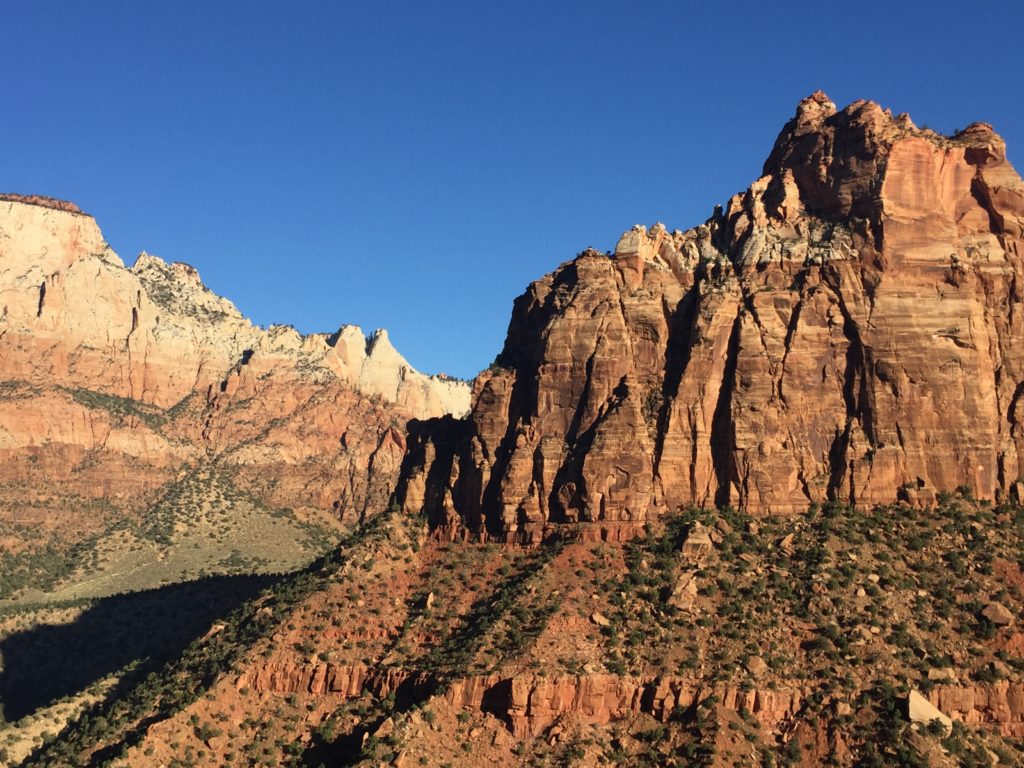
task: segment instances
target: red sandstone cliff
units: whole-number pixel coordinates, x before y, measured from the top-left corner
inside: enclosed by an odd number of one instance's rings
[[[820,92],[804,100],[778,138],[760,178],[702,225],[685,232],[637,227],[623,235],[613,255],[587,251],[534,284],[515,303],[505,345],[495,367],[476,381],[470,417],[414,424],[400,491],[407,509],[426,509],[434,525],[507,539],[533,540],[550,522],[601,522],[606,535],[682,505],[729,504],[760,513],[797,511],[832,497],[860,505],[904,499],[924,503],[938,490],[967,485],[979,497],[998,497],[1014,490],[1024,456],[1021,392],[1024,387],[1024,281],[1024,184],[1006,159],[1004,142],[987,124],[975,123],[951,138],[925,130],[871,102],[859,101],[840,111]]]
[[[347,325],[334,334],[301,335],[288,326],[263,329],[252,324],[230,302],[206,289],[194,268],[144,254],[128,269],[105,241],[94,219],[71,204],[45,198],[0,194],[0,519],[81,532],[101,523],[74,517],[84,498],[146,510],[147,493],[178,476],[187,467],[214,460],[232,469],[243,485],[276,507],[333,509],[344,518],[382,509],[387,503],[405,447],[404,426],[409,418],[466,411],[469,393],[466,383],[419,374],[398,354],[382,330],[367,339],[357,327]]]

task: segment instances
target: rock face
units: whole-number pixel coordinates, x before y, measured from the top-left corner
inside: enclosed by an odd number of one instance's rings
[[[713,691],[730,710],[746,709],[770,729],[799,712],[804,692],[795,688],[774,689],[745,686],[725,686],[715,689],[683,677],[636,678],[605,675],[540,677],[526,674],[509,678],[498,674],[458,679],[444,694],[447,700],[458,707],[489,710],[503,719],[517,738],[534,737],[567,712],[572,712],[589,722],[606,724],[631,713],[645,712],[664,722],[676,708],[690,708]],[[377,670],[364,666],[340,666],[314,661],[306,665],[269,664],[247,670],[236,682],[238,688],[277,693],[310,693],[322,696],[356,697],[363,691],[371,691],[380,698],[409,687],[436,688],[430,676],[396,669]],[[989,725],[1005,736],[1019,738],[1024,732],[1024,687],[1004,681],[995,684],[967,686],[938,685],[928,698],[913,689],[905,703],[909,721],[926,724],[938,719],[947,730],[955,719],[970,725]],[[762,658],[753,656],[747,664],[753,677],[761,677],[768,670]]]
[[[443,419],[414,425],[400,489],[406,508],[427,511],[433,525],[455,536],[487,536],[507,540],[536,540],[552,523],[597,523],[605,537],[681,505],[733,505],[755,513],[786,513],[833,498],[856,504],[930,501],[937,491],[962,486],[987,499],[1012,492],[1022,471],[1024,348],[1023,280],[1024,184],[1006,159],[1004,143],[990,126],[977,123],[949,138],[921,128],[871,102],[858,101],[840,111],[820,92],[804,100],[778,138],[760,178],[702,225],[685,232],[635,227],[621,238],[613,255],[588,250],[535,283],[515,303],[504,349],[492,369],[475,382],[471,415],[465,420]]]
[[[228,301],[205,288],[194,268],[142,253],[129,270],[106,243],[95,221],[72,204],[43,198],[0,194],[0,492],[5,510],[21,522],[52,521],[51,509],[63,508],[68,497],[134,498],[175,477],[184,465],[216,460],[235,469],[247,487],[275,506],[332,508],[343,516],[386,506],[405,449],[404,428],[409,418],[467,412],[470,388],[464,382],[417,373],[391,345],[384,330],[367,337],[352,325],[331,334],[301,335],[290,327],[257,328]]]
[[[954,685],[942,685],[935,687],[929,697],[930,704],[960,720],[970,725],[983,724],[993,724],[1004,735],[1016,738],[1024,737],[1024,685],[1007,681],[999,681],[991,684],[958,686]]]
[[[68,203],[7,195],[0,197],[0,293],[2,342],[0,357],[6,379],[61,381],[167,408],[191,393],[219,384],[234,367],[260,357],[334,377],[366,395],[378,395],[423,416],[465,412],[468,408],[468,388],[452,380],[421,375],[392,347],[383,329],[366,338],[355,326],[343,326],[337,333],[302,336],[288,327],[257,328],[229,302],[206,289],[194,267],[181,263],[170,264],[143,252],[129,270],[104,241],[94,219]]]
[[[516,738],[533,738],[569,712],[580,721],[601,725],[643,712],[665,722],[676,711],[695,707],[700,700],[714,692],[726,708],[735,711],[745,709],[770,729],[799,711],[803,695],[798,689],[774,690],[725,686],[715,689],[682,677],[623,677],[605,674],[545,677],[526,674],[510,678],[496,674],[459,679],[446,688],[442,694],[447,702],[461,709],[486,710],[502,719]],[[303,666],[272,664],[248,671],[237,679],[236,687],[258,692],[297,693],[353,698],[368,690],[381,697],[396,693],[408,695],[411,688],[436,689],[436,683],[426,673],[415,676],[404,670],[387,669],[378,671],[364,666],[339,666],[323,663],[311,663]],[[925,700],[923,706],[934,707]]]
[[[918,691],[912,690],[909,695],[907,703],[909,721],[916,723],[929,724],[937,720],[947,732],[952,728],[952,720],[941,711]]]

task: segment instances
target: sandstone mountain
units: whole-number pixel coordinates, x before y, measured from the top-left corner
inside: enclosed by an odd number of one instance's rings
[[[1019,494],[1020,282],[1024,190],[992,128],[978,124],[945,138],[863,101],[841,111],[815,93],[784,129],[758,182],[693,231],[634,228],[609,255],[587,251],[532,286],[515,304],[505,349],[474,385],[469,416],[454,413],[411,422],[394,502],[363,492],[363,514],[335,548],[306,569],[243,584],[206,579],[118,598],[59,604],[32,627],[24,612],[0,612],[0,703],[13,725],[0,729],[0,761],[40,767],[193,768],[197,766],[590,766],[940,768],[1024,765],[1024,511]],[[357,414],[372,436],[394,410],[346,388],[322,392],[317,365],[259,363],[267,348],[251,344],[229,371],[183,403],[138,401],[147,388],[123,390],[108,408],[146,439],[191,440],[215,458],[173,485],[177,495],[234,495],[202,490],[222,475],[267,499],[309,498],[311,490],[350,483],[337,444],[321,457],[316,420],[307,460],[298,461],[307,412]],[[341,336],[306,345],[347,359]],[[398,424],[386,440],[404,442]],[[289,445],[295,458],[274,460]]]
[[[730,505],[754,513],[797,512],[832,498],[864,506],[901,499],[920,504],[933,500],[937,491],[964,487],[989,500],[1019,493],[1024,459],[1024,303],[1024,184],[1006,159],[1004,143],[988,124],[976,123],[948,138],[861,100],[840,111],[822,93],[806,98],[778,138],[759,179],[702,225],[684,232],[639,226],[622,236],[613,255],[587,251],[534,284],[515,303],[505,346],[492,369],[476,381],[471,415],[465,420],[443,419],[415,426],[402,491],[407,510],[424,510],[451,535],[534,541],[553,523],[586,521],[606,539],[684,505]]]
[[[0,195],[0,253],[3,336],[2,359],[6,378],[30,381],[57,381],[168,408],[190,395],[220,385],[234,369],[253,363],[270,370],[274,361],[285,367],[306,369],[324,379],[329,375],[367,395],[378,395],[421,416],[464,412],[468,405],[467,389],[452,380],[418,374],[391,345],[385,331],[379,329],[368,340],[355,326],[343,326],[334,334],[300,335],[289,327],[259,328],[243,317],[231,302],[208,291],[193,268],[183,263],[170,264],[143,252],[129,270],[104,241],[95,220],[70,203],[43,198]]]
[[[470,390],[465,382],[417,373],[394,348],[382,329],[367,337],[355,326],[344,326],[335,333],[303,336],[288,326],[256,327],[227,300],[208,291],[193,268],[142,253],[129,270],[106,243],[94,219],[70,204],[44,198],[3,195],[0,199],[0,532],[8,549],[32,554],[52,534],[73,545],[90,535],[100,536],[127,518],[151,526],[154,506],[191,477],[220,478],[269,508],[328,513],[346,523],[386,506],[405,447],[405,424],[409,418],[466,412]],[[199,492],[192,494],[194,507],[206,504]]]

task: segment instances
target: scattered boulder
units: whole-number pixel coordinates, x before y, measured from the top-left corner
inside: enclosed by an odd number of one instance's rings
[[[951,667],[936,668],[929,669],[927,677],[931,681],[948,683],[949,684],[955,684],[959,682],[955,671]]]
[[[690,572],[685,572],[678,577],[672,592],[667,602],[671,605],[681,610],[690,610],[695,603],[698,591],[697,581],[694,573]]]
[[[912,723],[921,723],[927,725],[937,720],[941,723],[948,735],[952,729],[952,720],[931,703],[923,694],[916,690],[911,690],[907,701],[908,717]]]
[[[698,561],[702,559],[713,551],[714,547],[710,534],[704,526],[699,522],[695,522],[691,527],[683,544],[680,551],[683,559],[691,561]]]
[[[596,611],[590,614],[590,620],[596,625],[603,628],[611,625],[611,621],[606,616],[599,612]]]
[[[789,533],[778,542],[778,547],[786,556],[792,555],[795,550],[794,546],[795,534]]]
[[[1000,603],[996,602],[991,602],[982,610],[981,615],[990,622],[997,626],[1011,626],[1015,621],[1015,616],[1007,607]]]
[[[760,655],[755,655],[748,658],[745,665],[746,669],[750,675],[756,678],[759,678],[766,674],[769,668],[764,659]]]

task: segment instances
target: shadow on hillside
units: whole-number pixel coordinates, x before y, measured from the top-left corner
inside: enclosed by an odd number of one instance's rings
[[[214,622],[277,580],[274,576],[222,576],[171,585],[147,591],[99,599],[69,624],[42,624],[0,640],[0,705],[4,719],[15,721],[63,697],[79,693],[95,682],[133,662],[139,662],[131,677],[141,677],[180,654],[189,643],[205,634]]]

